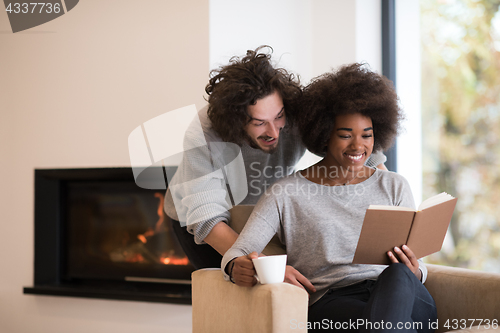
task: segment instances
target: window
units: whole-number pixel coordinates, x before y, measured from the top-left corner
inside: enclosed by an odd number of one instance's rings
[[[484,0],[419,0],[419,45],[413,44],[413,65],[403,58],[404,65],[399,63],[402,56],[398,53],[398,78],[402,75],[399,71],[401,66],[419,69],[420,83],[418,87],[413,83],[398,82],[398,89],[408,90],[411,85],[415,95],[420,95],[420,111],[409,114],[412,119],[421,118],[410,125],[410,132],[418,131],[421,122],[421,164],[420,175],[404,174],[408,178],[421,176],[422,198],[444,191],[458,198],[457,206],[442,251],[429,257],[428,262],[499,272],[500,246],[500,19],[499,2]],[[400,162],[408,165],[408,157],[399,155],[405,144],[400,141],[398,145],[398,171]],[[407,36],[408,31],[403,28],[396,31]],[[398,51],[407,46],[398,44],[399,36],[396,43]],[[409,103],[400,93],[403,105]],[[398,8],[397,21],[402,21]]]

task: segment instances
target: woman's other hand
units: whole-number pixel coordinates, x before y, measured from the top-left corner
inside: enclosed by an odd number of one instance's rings
[[[316,292],[315,288],[310,281],[297,270],[293,267],[289,265],[286,266],[285,277],[284,282],[300,287],[305,290],[311,292]]]
[[[422,274],[419,268],[419,263],[416,257],[409,247],[404,244],[401,248],[395,247],[394,249],[395,255],[391,250],[387,253],[391,262],[393,263],[397,263],[399,262],[405,264],[415,275],[421,282]]]

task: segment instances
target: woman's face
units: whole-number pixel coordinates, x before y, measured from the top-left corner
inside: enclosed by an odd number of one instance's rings
[[[327,146],[327,154],[324,161],[331,165],[335,165],[344,169],[348,169],[354,171],[362,169],[366,161],[373,151],[374,140],[373,129],[371,118],[364,116],[358,113],[336,116],[335,125]]]

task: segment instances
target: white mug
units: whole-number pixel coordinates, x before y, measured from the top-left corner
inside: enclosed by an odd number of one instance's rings
[[[261,284],[265,284],[278,283],[284,282],[286,266],[287,254],[283,255],[275,255],[259,257],[252,260],[259,280]]]

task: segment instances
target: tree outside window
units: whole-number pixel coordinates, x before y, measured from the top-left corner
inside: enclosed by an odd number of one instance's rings
[[[500,272],[500,14],[499,10],[500,0],[421,0],[422,78],[423,197],[427,198],[437,193],[444,191],[458,198],[457,206],[442,251],[427,258],[427,262]]]

